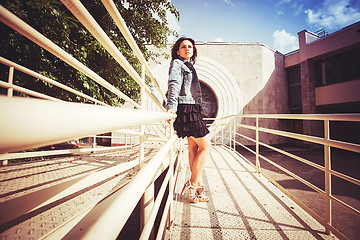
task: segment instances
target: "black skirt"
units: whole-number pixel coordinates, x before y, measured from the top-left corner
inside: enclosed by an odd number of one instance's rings
[[[197,138],[203,137],[209,133],[209,131],[204,121],[203,121],[201,113],[202,109],[201,105],[197,104],[179,104],[177,110],[177,117],[174,122],[174,128],[178,136],[182,138],[191,136]]]

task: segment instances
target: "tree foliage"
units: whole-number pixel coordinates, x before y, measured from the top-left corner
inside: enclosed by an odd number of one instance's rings
[[[134,100],[139,98],[139,86],[82,25],[59,0],[4,0],[2,5],[81,62]],[[117,105],[121,102],[119,98],[102,87],[86,76],[4,24],[0,23],[1,38],[0,43],[0,55],[8,59],[64,84],[112,105]],[[179,20],[179,12],[168,0],[113,0],[118,8],[136,42],[143,53],[146,59],[155,58],[157,55],[146,48],[146,44],[151,44],[158,48],[166,47],[168,36],[176,36],[176,32],[169,28],[166,16],[167,12],[173,14]],[[136,71],[140,72],[140,65],[121,33],[102,4],[100,0],[82,0],[83,4],[126,58]],[[85,100],[38,80],[17,72],[14,77],[14,83],[18,85],[69,101],[85,101]],[[3,65],[0,72],[7,72]],[[3,81],[5,76],[1,75]]]

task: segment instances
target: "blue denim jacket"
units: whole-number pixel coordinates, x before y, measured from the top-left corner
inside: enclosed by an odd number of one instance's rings
[[[181,58],[179,59],[172,59],[169,70],[168,90],[167,95],[167,102],[166,109],[173,109],[177,110],[178,104],[200,104],[202,100],[201,99],[201,90],[199,82],[197,78],[192,79],[198,75],[192,73],[192,71],[185,65],[186,59]]]

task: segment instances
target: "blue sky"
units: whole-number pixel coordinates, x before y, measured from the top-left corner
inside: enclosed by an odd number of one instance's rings
[[[360,20],[360,0],[170,0],[180,12],[180,21],[178,22],[173,19],[168,18],[171,28],[176,29],[181,36],[193,37],[195,41],[214,42],[262,42],[271,47],[283,53],[289,52],[298,48],[297,33],[305,29],[314,32],[323,29],[327,32],[331,33]]]

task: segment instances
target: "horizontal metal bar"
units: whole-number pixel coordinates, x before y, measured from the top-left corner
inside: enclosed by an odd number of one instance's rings
[[[157,194],[153,207],[147,219],[146,218],[146,223],[142,232],[139,239],[141,240],[145,240],[149,239],[149,237],[153,228],[153,226],[155,222],[156,217],[158,213],[159,208],[165,193],[166,188],[168,184],[170,177],[170,175],[173,173],[170,171],[168,171]]]
[[[236,136],[239,136],[244,138],[250,141],[255,143],[257,141],[249,137],[242,134],[236,133]]]
[[[322,194],[326,193],[325,192],[325,191],[321,189],[304,179],[295,174],[283,167],[269,159],[264,156],[263,157],[260,153],[259,156],[260,157],[266,161],[274,166],[275,166],[286,173],[298,180],[309,187]]]
[[[325,223],[324,219],[302,202],[298,199],[292,194],[268,175],[262,171],[261,174],[267,179],[271,182],[286,195],[302,208],[304,210],[313,217],[320,223],[323,225],[325,225]],[[256,168],[257,167],[239,153],[235,151],[236,155],[238,155],[248,162],[255,170]],[[225,150],[234,152],[226,146],[224,146],[224,148]]]
[[[54,101],[57,101],[62,102],[62,100],[46,95],[38,92],[21,87],[13,84],[10,84],[6,82],[0,80],[0,87],[9,88],[7,89],[11,88],[16,91],[19,92],[24,93],[28,95],[43,99]]]
[[[215,118],[215,120],[221,120],[234,117],[237,118],[250,118],[269,119],[279,119],[300,120],[318,120],[323,121],[321,120],[338,121],[352,121],[359,122],[360,120],[360,114],[356,113],[350,113],[348,114],[258,114],[236,115],[231,115],[221,118]]]
[[[162,217],[159,225],[158,232],[156,238],[156,240],[160,240],[164,238],[162,237],[164,232],[166,222],[168,219],[169,212],[170,208],[170,204],[174,201],[172,199],[168,198],[165,204],[164,211],[162,215]]]
[[[60,0],[84,26],[101,44],[110,54],[123,68],[142,88],[144,88],[146,93],[152,98],[154,102],[164,110],[166,110],[162,106],[161,102],[152,94],[150,89],[145,83],[145,82],[139,75],[115,45],[96,21],[79,0]]]
[[[29,158],[47,156],[54,156],[68,154],[77,154],[93,152],[110,151],[125,149],[131,147],[135,146],[135,144],[131,145],[132,144],[129,144],[125,146],[105,147],[98,148],[100,147],[92,148],[82,148],[74,149],[54,150],[44,151],[26,152],[12,153],[8,153],[0,154],[0,161],[4,160],[8,160],[24,158]]]
[[[176,201],[174,198],[178,199],[178,196],[176,197],[173,195],[171,196],[169,195],[166,201],[165,205],[159,226],[158,227],[158,232],[156,238],[156,240],[162,239],[165,227],[166,222],[169,220],[170,210],[171,212],[170,205],[171,204],[173,204],[174,200]],[[181,170],[181,162],[183,157],[185,141],[184,139],[181,139],[179,145],[179,150],[177,156],[177,166],[176,164],[175,169],[173,172],[173,183],[174,181],[173,188],[171,189],[172,193],[176,187],[178,181],[177,181],[179,173]]]
[[[317,120],[324,121],[322,120],[339,121],[352,121],[359,122],[360,120],[360,114],[354,113],[356,114],[271,114],[255,115],[250,117],[267,118],[283,119],[302,120]],[[244,115],[241,117],[248,117],[251,115]]]
[[[256,151],[255,151],[250,148],[239,142],[235,141],[238,145],[242,147],[255,155],[256,155]]]
[[[116,239],[116,238],[132,212],[145,190],[153,179],[154,175],[162,164],[163,160],[169,152],[170,148],[177,138],[174,135],[138,173],[132,180],[132,181],[123,188],[105,199],[92,209],[93,210],[80,221],[65,237],[67,239]],[[126,207],[124,207],[124,203],[126,203]]]
[[[145,65],[146,71],[151,79],[153,83],[161,95],[162,99],[166,99],[164,92],[161,89],[153,74],[140,49],[136,43],[125,22],[117,8],[112,0],[101,0],[103,4],[112,18],[122,34],[133,51],[141,63]]]
[[[164,112],[155,112],[133,109],[128,109],[77,103],[58,102],[25,98],[19,98],[15,97],[11,98],[0,96],[0,111],[2,114],[0,128],[0,153],[20,151],[43,146],[51,145],[89,136],[114,131],[120,129],[158,121],[163,121],[167,119],[173,118],[177,115]]]
[[[323,145],[329,145],[329,146],[347,150],[360,153],[360,146],[359,144],[355,144],[328,139],[324,139],[324,138],[306,135],[278,130],[263,128],[259,128],[259,131],[273,134],[281,136],[288,137],[295,139],[302,140]]]
[[[236,127],[240,127],[253,130],[256,130],[256,126],[247,125],[243,124],[235,124]]]
[[[273,150],[285,155],[302,162],[313,167],[318,169],[322,171],[325,171],[325,168],[322,166],[318,164],[317,164],[305,159],[293,154],[289,153],[285,151],[269,145],[261,142],[259,142],[259,144]]]
[[[337,198],[332,195],[330,195],[331,200],[334,201],[341,206],[349,211],[354,213],[358,215],[359,217],[360,215],[360,210],[357,209],[348,204]]]
[[[72,93],[73,93],[84,98],[92,101],[95,103],[102,105],[108,105],[83,93],[78,91],[58,82],[40,74],[24,67],[11,61],[0,56],[0,63],[1,63],[10,67],[14,67],[17,70],[46,82]]]
[[[3,215],[0,221],[1,224],[14,219],[21,216],[25,214],[36,210],[45,206],[53,203],[59,200],[67,197],[79,191],[95,185],[101,182],[121,173],[123,173],[117,178],[121,178],[125,176],[127,170],[134,167],[138,164],[138,160],[132,160],[134,161],[122,163],[112,167],[99,171],[94,172],[85,176],[82,176],[75,180],[46,189],[39,192],[34,192],[27,196],[23,196],[22,198],[18,198],[11,202],[11,201],[3,203],[2,209],[4,210]],[[30,197],[34,198],[31,203],[27,203]],[[64,188],[63,184],[67,184],[66,188]],[[117,181],[112,184],[116,185]],[[107,192],[103,195],[106,196]]]
[[[50,40],[34,29],[29,25],[16,16],[1,5],[0,6],[0,21],[12,28],[32,41],[56,56],[73,67],[104,87],[114,93],[128,102],[137,108],[141,109],[142,107],[137,103],[130,98],[101,77],[72,56],[58,46]]]
[[[330,169],[329,172],[330,173],[333,175],[343,179],[356,185],[360,186],[360,180],[358,179],[356,179],[354,178],[341,173]]]
[[[145,136],[143,135],[145,134],[140,132],[127,129],[123,129],[115,131],[114,130],[115,133],[126,134],[137,136]]]

